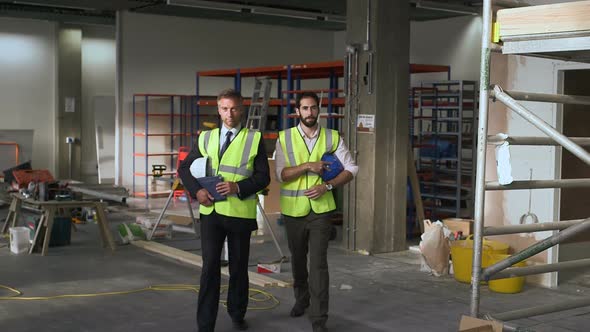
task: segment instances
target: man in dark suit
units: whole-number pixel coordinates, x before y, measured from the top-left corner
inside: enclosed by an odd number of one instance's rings
[[[229,89],[221,92],[217,97],[218,111],[223,123],[223,127],[200,133],[198,143],[180,165],[178,173],[190,195],[197,199],[199,203],[203,264],[198,301],[197,316],[198,327],[200,332],[214,331],[220,296],[220,282],[221,254],[226,236],[228,244],[230,278],[227,299],[227,311],[231,318],[235,329],[245,330],[249,327],[244,319],[248,304],[249,287],[248,270],[249,249],[251,232],[257,229],[256,216],[256,193],[265,188],[270,182],[269,167],[261,133],[241,126],[243,99],[239,92]],[[216,201],[211,193],[200,185],[190,172],[190,165],[199,157],[208,157],[213,173],[223,177],[223,181],[216,185],[216,191],[227,199]]]

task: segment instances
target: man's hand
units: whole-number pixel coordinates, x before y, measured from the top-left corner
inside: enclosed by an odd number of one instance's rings
[[[309,162],[307,163],[307,167],[308,171],[310,171],[314,173],[319,174],[321,175],[324,169],[327,169],[327,166],[331,163],[323,161],[319,161],[317,162]]]
[[[320,184],[312,187],[305,191],[304,194],[310,199],[316,199],[320,197],[326,192],[327,192],[327,188],[325,184]]]
[[[213,205],[214,198],[206,189],[202,188],[196,194],[197,199],[199,203],[207,207]]]
[[[236,182],[221,182],[216,185],[216,189],[219,194],[226,196],[239,193],[238,192],[238,186]]]

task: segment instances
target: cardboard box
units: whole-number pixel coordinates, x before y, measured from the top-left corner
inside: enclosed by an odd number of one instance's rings
[[[459,332],[502,332],[503,328],[503,323],[496,321],[491,321],[475,318],[468,316],[462,315],[459,328]]]
[[[452,218],[443,219],[443,224],[453,233],[462,232],[463,236],[467,236],[473,233],[473,225],[474,221],[472,219]]]
[[[273,213],[280,212],[280,182],[278,182],[276,178],[276,174],[275,159],[269,159],[268,162],[269,162],[270,174],[271,181],[268,187],[269,190],[268,195],[264,196],[264,200],[263,207],[266,213],[269,214]]]

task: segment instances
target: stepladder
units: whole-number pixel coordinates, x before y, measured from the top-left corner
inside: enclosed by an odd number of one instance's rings
[[[266,77],[261,78],[255,78],[255,84],[246,122],[246,128],[253,130],[264,131],[266,127],[266,121],[272,83],[270,79]]]
[[[183,190],[185,193],[187,205],[189,213],[192,223],[192,228],[187,229],[186,232],[194,234],[198,236],[197,223],[192,208],[190,195],[184,187],[178,178],[174,180],[174,181],[168,198],[164,206],[159,215],[157,220],[149,234],[147,234],[147,241],[152,240],[157,229],[162,221],[173,198],[175,190]]]

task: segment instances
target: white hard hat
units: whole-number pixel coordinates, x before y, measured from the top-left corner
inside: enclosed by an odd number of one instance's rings
[[[207,176],[206,171],[207,173],[207,164],[208,158],[206,157],[200,157],[202,158],[198,158],[194,161],[193,162],[190,167],[190,172],[194,178],[199,178]]]

